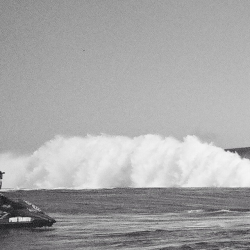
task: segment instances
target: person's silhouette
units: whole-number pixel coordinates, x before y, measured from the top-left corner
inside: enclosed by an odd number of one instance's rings
[[[0,190],[2,186],[2,182],[3,174],[5,174],[5,172],[0,171]]]

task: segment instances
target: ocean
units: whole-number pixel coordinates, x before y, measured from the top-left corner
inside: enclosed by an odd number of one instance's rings
[[[0,250],[6,250],[21,249],[26,250],[30,249],[34,250],[79,249],[155,249],[159,250],[196,249],[209,249],[213,250],[232,249],[250,249],[250,208],[249,204],[250,198],[250,188],[115,188],[113,189],[96,189],[74,190],[65,189],[45,190],[29,190],[5,191],[4,194],[11,198],[20,198],[32,202],[49,215],[56,219],[57,223],[50,228],[26,229],[12,229],[0,231]]]

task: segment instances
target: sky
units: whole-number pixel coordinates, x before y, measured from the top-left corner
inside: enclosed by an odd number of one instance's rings
[[[0,0],[0,152],[32,152],[57,135],[70,136],[79,136],[107,134],[133,137],[149,134],[157,134],[165,137],[172,136],[179,140],[188,135],[195,135],[203,140],[224,148],[250,146],[250,4],[249,0],[233,1],[193,0],[153,1],[83,0],[79,1],[49,0],[30,1],[26,0]]]

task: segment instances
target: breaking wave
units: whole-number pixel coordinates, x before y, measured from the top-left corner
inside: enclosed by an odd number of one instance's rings
[[[48,189],[53,188],[102,188],[125,187],[250,187],[250,161],[247,159],[242,159],[236,154],[230,152],[226,152],[222,149],[211,144],[201,142],[196,136],[186,136],[183,141],[179,141],[171,137],[164,138],[157,135],[146,135],[133,138],[121,136],[115,136],[99,135],[101,136],[69,137],[58,136],[46,143],[31,155],[16,156],[11,153],[4,153],[0,154],[0,169],[6,172],[3,183],[3,188],[27,188],[31,189],[44,188]]]

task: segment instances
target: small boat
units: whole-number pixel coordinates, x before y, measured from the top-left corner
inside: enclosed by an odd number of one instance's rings
[[[19,199],[15,200],[11,199],[0,193],[0,229],[5,228],[10,228],[33,227],[50,227],[56,222],[54,219],[47,215],[39,208],[33,204],[27,201]],[[1,190],[3,172],[0,171],[0,188]]]
[[[50,227],[56,222],[54,219],[47,215],[39,208],[33,204],[27,201],[19,199],[17,200],[12,200],[0,193],[0,228],[9,228],[32,227]]]

